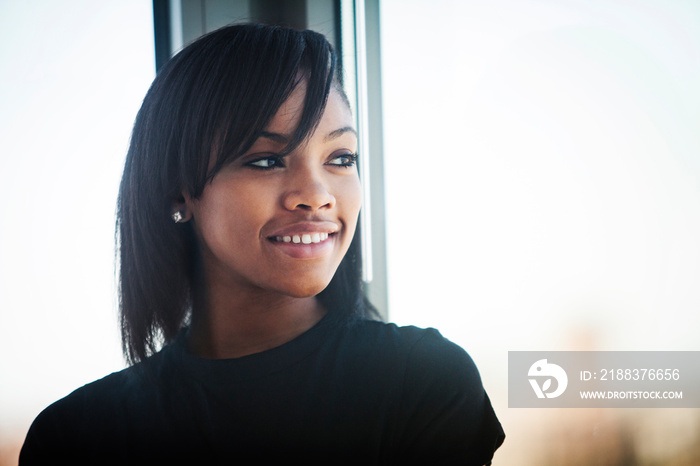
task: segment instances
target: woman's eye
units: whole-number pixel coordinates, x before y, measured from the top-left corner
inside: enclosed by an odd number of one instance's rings
[[[343,154],[336,155],[331,158],[327,164],[345,167],[351,167],[355,165],[357,158],[357,154],[347,153],[341,153]]]
[[[262,169],[270,169],[282,167],[284,166],[283,162],[282,157],[276,156],[268,156],[259,158],[249,162],[245,165],[255,168]]]

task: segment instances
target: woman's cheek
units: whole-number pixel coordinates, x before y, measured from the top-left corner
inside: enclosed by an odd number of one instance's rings
[[[358,176],[356,174],[350,181],[347,186],[345,196],[343,196],[347,198],[343,202],[347,202],[347,206],[348,212],[352,213],[353,217],[356,217],[361,207],[362,203],[362,187]]]

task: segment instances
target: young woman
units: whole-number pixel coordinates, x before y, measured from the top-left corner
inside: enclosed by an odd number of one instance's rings
[[[337,79],[334,52],[323,36],[313,32],[258,25],[236,25],[210,33],[181,51],[157,76],[137,117],[120,189],[118,215],[122,333],[125,353],[133,366],[81,388],[44,410],[32,425],[19,458],[22,465],[54,462],[62,458],[73,464],[263,463],[298,460],[307,464],[355,462],[359,464],[449,463],[487,465],[505,437],[469,355],[434,330],[395,326],[374,320],[375,310],[362,294],[359,250],[355,232],[362,197],[356,165],[357,136],[347,100]]]

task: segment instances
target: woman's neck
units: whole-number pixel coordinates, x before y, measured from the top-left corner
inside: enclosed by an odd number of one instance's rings
[[[295,338],[311,328],[325,315],[326,311],[316,297],[298,298],[277,294],[264,290],[243,292],[229,289],[219,290],[208,289],[203,303],[196,305],[193,314],[189,345],[191,351],[199,356],[214,359],[236,358],[261,352],[281,345]]]

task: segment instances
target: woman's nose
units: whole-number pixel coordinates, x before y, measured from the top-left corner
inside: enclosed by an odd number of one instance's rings
[[[312,169],[301,169],[291,176],[284,197],[284,207],[289,210],[299,209],[312,211],[332,208],[335,204],[336,200],[325,182],[321,173],[317,173]]]

